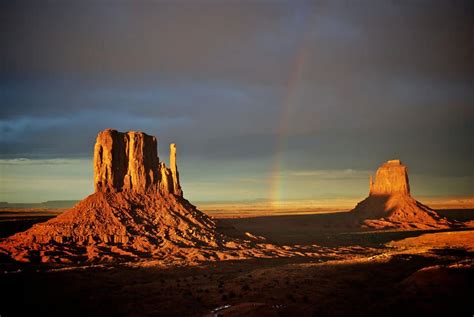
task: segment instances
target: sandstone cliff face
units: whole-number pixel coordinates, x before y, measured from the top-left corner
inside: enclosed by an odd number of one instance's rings
[[[162,162],[160,162],[159,165],[160,180],[159,187],[159,191],[162,193],[168,193],[173,192],[172,179],[172,177],[170,169],[166,167],[166,165]]]
[[[390,160],[382,165],[376,172],[375,183],[371,176],[370,191],[370,195],[386,195],[399,194],[410,195],[410,190],[408,176],[408,170],[406,166],[402,165],[401,160]]]
[[[453,225],[445,219],[441,217],[433,210],[417,201],[411,196],[408,175],[408,170],[406,166],[402,164],[400,160],[390,160],[382,165],[376,172],[375,181],[370,176],[370,185],[369,196],[358,204],[353,211],[358,223],[368,227],[382,229],[391,228],[414,229],[444,228]]]
[[[155,137],[146,134],[142,132],[134,132],[134,131],[123,133],[110,129],[98,133],[94,150],[94,186],[96,191],[111,191],[115,192],[128,191],[143,193],[151,191],[159,191],[164,194],[171,193],[178,196],[182,196],[182,191],[179,182],[179,176],[176,164],[176,144],[171,145],[172,151],[170,155],[171,169],[166,167],[164,163],[159,161],[157,150],[157,141]]]

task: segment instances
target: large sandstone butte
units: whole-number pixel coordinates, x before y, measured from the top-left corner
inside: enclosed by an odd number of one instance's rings
[[[37,224],[28,230],[4,239],[0,242],[0,253],[5,261],[69,263],[151,260],[158,264],[195,263],[208,260],[228,259],[267,256],[269,251],[265,244],[256,245],[257,239],[249,234],[241,235],[232,228],[226,228],[228,234],[234,233],[232,238],[223,233],[222,227],[218,230],[216,222],[183,198],[176,161],[176,145],[170,144],[170,169],[158,158],[156,138],[141,132],[131,132],[123,133],[110,129],[98,133],[94,151],[94,182],[95,192],[64,213],[46,222]],[[274,249],[270,252],[274,255],[291,255],[287,251]]]
[[[375,180],[370,175],[370,187],[369,196],[358,204],[352,211],[356,217],[358,222],[367,227],[381,229],[395,228],[408,229],[415,229],[446,228],[453,225],[444,218],[439,216],[434,210],[416,200],[411,196],[408,175],[408,170],[406,166],[402,164],[400,160],[390,160],[377,169]]]
[[[182,197],[183,194],[179,182],[179,176],[176,163],[176,144],[170,144],[170,169],[163,162],[159,162],[157,150],[157,141],[155,137],[146,134],[142,132],[132,132],[123,133],[109,129],[98,134],[94,150],[94,186],[96,191],[109,192],[116,192],[125,191],[139,193],[156,192],[160,192],[165,195],[172,194]]]

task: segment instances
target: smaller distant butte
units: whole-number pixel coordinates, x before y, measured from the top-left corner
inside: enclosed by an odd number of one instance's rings
[[[352,211],[358,223],[365,227],[380,229],[398,228],[401,229],[423,229],[448,228],[454,225],[445,218],[438,215],[434,210],[414,199],[411,195],[408,174],[408,168],[399,160],[390,160],[379,167],[374,178],[370,175],[370,184],[369,196],[358,204]]]

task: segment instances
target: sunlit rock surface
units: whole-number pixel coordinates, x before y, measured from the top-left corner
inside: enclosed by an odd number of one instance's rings
[[[369,196],[358,204],[353,211],[357,221],[364,226],[378,229],[393,228],[411,229],[416,228],[422,229],[437,228],[446,228],[453,225],[444,218],[439,216],[434,210],[414,199],[411,195],[408,174],[408,168],[402,164],[400,160],[390,160],[378,168],[374,179],[370,176],[370,185]]]
[[[179,175],[176,163],[176,145],[171,143],[170,162],[171,168],[166,167],[165,162],[159,162],[157,150],[157,141],[154,136],[150,136],[142,132],[136,132],[132,131],[123,133],[110,129],[98,133],[94,150],[94,186],[96,191],[130,191],[138,193],[143,193],[160,189],[164,192],[182,196],[182,192],[179,181]]]

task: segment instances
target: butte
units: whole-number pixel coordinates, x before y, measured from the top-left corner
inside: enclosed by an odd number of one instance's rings
[[[104,262],[152,260],[158,265],[198,263],[204,261],[265,256],[265,250],[259,252],[250,234],[237,237],[226,235],[212,218],[200,211],[183,197],[176,160],[176,145],[170,144],[170,168],[158,158],[157,139],[142,132],[129,132],[123,133],[110,129],[98,133],[94,149],[94,186],[95,192],[81,201],[71,209],[46,222],[37,224],[25,232],[20,232],[2,240],[0,244],[0,254],[4,261],[22,262],[75,264]]]
[[[357,223],[365,227],[379,229],[388,229],[392,228],[405,229],[427,229],[448,228],[454,224],[446,219],[438,215],[434,210],[414,199],[411,195],[407,167],[402,164],[400,160],[390,160],[377,169],[375,180],[370,175],[370,187],[369,196],[358,204],[352,211]]]

